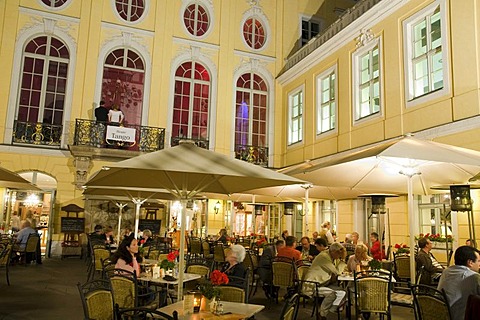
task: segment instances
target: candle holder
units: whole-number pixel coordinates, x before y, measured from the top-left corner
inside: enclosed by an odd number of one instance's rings
[[[200,310],[202,298],[203,295],[202,294],[200,291],[192,291],[189,293],[193,294],[193,309],[194,313],[198,313]]]

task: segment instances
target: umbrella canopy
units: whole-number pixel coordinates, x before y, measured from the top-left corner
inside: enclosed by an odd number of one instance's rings
[[[17,189],[34,190],[39,191],[42,190],[32,184],[27,180],[23,178],[19,175],[16,173],[0,167],[0,187],[7,188]]]
[[[113,164],[106,170],[101,170],[87,181],[86,186],[95,186],[163,189],[172,194],[179,199],[189,199],[202,192],[208,192],[224,194],[238,193],[250,189],[292,184],[306,183],[299,179],[295,178],[211,151],[185,143],[174,147],[146,154]]]
[[[315,199],[341,200],[352,199],[356,198],[360,195],[365,193],[365,191],[360,189],[354,189],[347,187],[331,187],[316,185],[308,185],[309,197]],[[264,196],[278,198],[278,202],[282,202],[288,200],[301,200],[305,198],[305,185],[288,185],[286,186],[281,186],[259,189],[248,190],[247,193],[252,193],[258,196]]]
[[[208,192],[226,194],[238,193],[249,189],[292,184],[304,184],[302,180],[295,178],[211,151],[200,148],[191,143],[182,143],[177,146],[143,155],[116,163],[100,171],[88,180],[86,184],[87,188],[96,186],[126,188],[149,188],[166,190],[176,198],[182,200],[182,204],[180,248],[179,283],[183,282],[184,255],[186,215],[186,201],[194,197],[201,192]],[[183,299],[183,286],[178,286],[178,298]]]
[[[480,171],[480,152],[472,150],[434,142],[420,140],[409,136],[395,139],[355,152],[348,152],[336,157],[332,157],[326,160],[314,160],[284,171],[297,177],[308,180],[319,185],[339,187],[348,187],[354,189],[361,189],[368,192],[384,192],[408,194],[408,210],[411,248],[415,245],[414,232],[418,223],[413,211],[413,194],[432,194],[431,185],[462,183],[468,181],[476,172]],[[412,278],[414,280],[414,259],[412,254],[411,264]]]

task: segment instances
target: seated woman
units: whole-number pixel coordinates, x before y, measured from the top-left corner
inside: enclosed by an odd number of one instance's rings
[[[227,233],[226,229],[221,229],[219,232],[218,239],[217,237],[217,242],[222,242],[224,244],[228,243],[227,242]]]
[[[246,251],[244,247],[240,245],[233,245],[229,248],[231,248],[226,257],[226,262],[223,266],[221,272],[225,273],[230,279],[229,284],[243,288],[244,288],[244,282],[239,279],[233,278],[232,280],[231,276],[244,279],[245,275],[245,269],[243,263],[243,259],[244,261],[246,255]]]
[[[105,242],[107,245],[111,245],[115,243],[115,241],[113,235],[113,229],[111,226],[107,226],[104,231],[103,237],[104,237]]]
[[[131,272],[135,272],[138,278],[140,274],[140,267],[141,257],[138,256],[138,243],[133,234],[124,239],[120,244],[112,259],[115,264],[115,269],[122,269]]]
[[[355,253],[349,257],[347,264],[347,267],[349,272],[360,271],[362,265],[363,266],[368,266],[368,262],[373,259],[367,255],[368,249],[364,244],[360,244],[355,247]]]
[[[153,241],[152,234],[151,230],[147,229],[143,230],[143,239],[141,241],[143,247],[147,247],[151,245],[152,245]]]

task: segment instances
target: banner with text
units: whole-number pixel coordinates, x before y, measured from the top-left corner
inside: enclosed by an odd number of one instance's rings
[[[135,137],[136,129],[132,128],[121,127],[113,126],[107,126],[106,140],[111,140],[120,141],[124,142],[135,143]]]

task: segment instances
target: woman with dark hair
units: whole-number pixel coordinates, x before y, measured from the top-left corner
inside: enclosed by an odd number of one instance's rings
[[[139,264],[142,260],[140,256],[138,256],[138,243],[133,234],[124,239],[120,244],[112,259],[115,264],[115,269],[121,269],[132,272],[135,272],[138,277],[140,274],[140,266]]]

